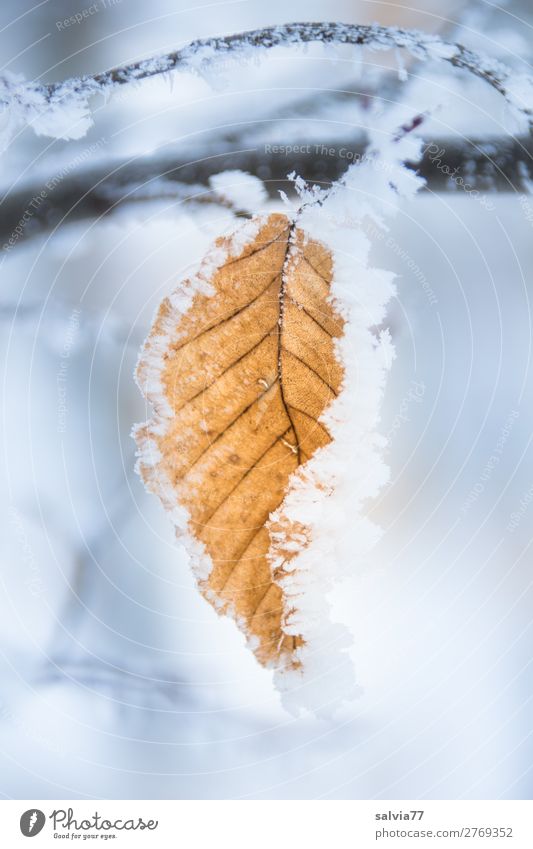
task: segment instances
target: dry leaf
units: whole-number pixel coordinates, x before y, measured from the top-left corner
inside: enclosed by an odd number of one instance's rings
[[[331,439],[327,429],[318,419],[341,389],[343,370],[335,355],[335,338],[343,334],[343,321],[328,298],[332,272],[331,253],[319,243],[309,239],[283,215],[277,214],[255,220],[253,236],[244,247],[229,239],[218,239],[216,252],[204,262],[203,276],[209,286],[188,282],[177,297],[163,300],[137,370],[138,383],[155,408],[155,418],[135,431],[141,455],[139,467],[148,488],[157,493],[170,511],[185,507],[189,534],[196,540],[197,575],[202,593],[219,611],[234,615],[261,664],[298,667],[298,650],[303,637],[285,632],[288,611],[279,582],[284,572],[283,564],[273,572],[272,562],[288,561],[310,541],[307,527],[286,523],[280,510],[292,474]],[[174,303],[193,287],[192,303],[183,315]],[[205,568],[205,552],[210,556],[210,568]],[[183,525],[183,518],[175,515],[175,523]]]

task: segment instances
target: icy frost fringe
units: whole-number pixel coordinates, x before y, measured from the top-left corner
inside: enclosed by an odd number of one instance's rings
[[[284,632],[301,635],[306,643],[298,651],[301,668],[276,671],[275,680],[287,709],[296,713],[302,706],[318,715],[331,715],[342,701],[352,698],[355,690],[354,670],[345,649],[352,642],[344,628],[331,624],[327,594],[342,576],[352,572],[380,537],[380,529],[363,514],[367,501],[377,495],[389,476],[382,455],[387,440],[377,431],[385,377],[395,353],[387,330],[378,335],[372,330],[384,320],[386,305],[395,292],[392,273],[368,267],[369,242],[361,227],[364,217],[371,217],[378,226],[384,226],[384,218],[394,213],[402,199],[414,194],[424,181],[403,166],[404,159],[418,160],[421,144],[408,137],[399,142],[392,139],[376,149],[360,164],[351,166],[342,182],[328,192],[313,192],[306,197],[310,202],[299,216],[298,225],[311,237],[328,246],[334,258],[332,300],[346,322],[345,331],[336,351],[346,373],[342,391],[321,417],[334,439],[293,475],[286,498],[271,519],[274,533],[271,563],[285,594]],[[295,522],[305,528],[311,542],[291,559],[287,554]]]
[[[214,293],[210,280],[215,272],[230,258],[239,255],[247,244],[255,239],[263,220],[259,217],[244,222],[233,231],[223,247],[211,250],[185,284],[178,288],[163,302],[164,314],[159,314],[156,322],[157,336],[152,331],[140,354],[135,376],[139,389],[153,407],[153,414],[148,421],[134,426],[132,436],[138,444],[136,469],[148,490],[159,497],[174,524],[177,536],[189,555],[191,567],[198,581],[207,580],[212,568],[212,561],[202,544],[189,531],[190,515],[180,503],[177,491],[161,466],[162,457],[155,439],[167,433],[174,417],[174,412],[166,399],[162,379],[165,363],[164,357],[170,346],[178,338],[176,330],[180,320],[191,305],[196,294],[210,295]]]
[[[502,94],[516,113],[526,117],[530,126],[533,121],[533,80],[531,76],[517,73],[500,62],[456,44],[445,42],[437,37],[419,31],[373,25],[304,22],[283,25],[221,37],[197,40],[178,50],[94,75],[71,79],[52,85],[25,81],[21,76],[8,73],[0,76],[0,109],[5,113],[1,118],[4,128],[0,135],[0,149],[5,148],[17,131],[27,124],[32,126],[37,134],[66,139],[81,138],[92,124],[89,101],[96,94],[107,96],[120,86],[177,70],[209,75],[216,72],[218,58],[246,61],[273,47],[296,46],[309,43],[361,45],[380,50],[403,48],[419,59],[443,61],[457,68],[466,70],[485,81]]]

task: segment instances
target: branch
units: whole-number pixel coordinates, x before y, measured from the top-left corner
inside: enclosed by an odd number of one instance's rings
[[[290,193],[293,185],[286,175],[294,170],[308,182],[327,186],[340,177],[351,162],[364,154],[366,147],[362,140],[356,144],[347,139],[320,143],[296,141],[282,148],[271,143],[238,151],[230,147],[216,155],[203,156],[197,151],[193,162],[176,148],[135,160],[112,161],[71,173],[65,181],[49,183],[55,187],[42,198],[45,182],[30,185],[6,198],[1,205],[0,228],[0,243],[6,251],[9,239],[15,241],[51,230],[61,222],[69,222],[106,215],[124,204],[149,200],[166,199],[175,204],[224,203],[209,185],[209,178],[222,171],[237,169],[253,174],[262,179],[270,196],[277,199],[280,188]],[[533,138],[521,139],[486,139],[468,144],[452,139],[435,139],[426,144],[422,161],[410,165],[426,179],[428,190],[434,192],[470,190],[480,193],[499,191],[526,192],[529,173],[525,163],[533,161]]]
[[[23,123],[30,123],[39,134],[69,138],[80,137],[90,125],[88,99],[97,93],[107,95],[118,87],[177,70],[203,73],[216,66],[220,58],[245,58],[273,48],[313,43],[364,46],[374,49],[404,48],[418,59],[443,61],[456,68],[468,71],[498,91],[516,111],[527,117],[529,125],[533,127],[533,79],[525,74],[520,74],[495,59],[483,56],[461,45],[443,41],[439,37],[414,30],[372,25],[303,22],[270,27],[231,35],[197,40],[175,51],[115,68],[105,72],[47,85],[38,82],[24,83],[10,74],[0,77],[0,105],[10,109],[10,133]]]

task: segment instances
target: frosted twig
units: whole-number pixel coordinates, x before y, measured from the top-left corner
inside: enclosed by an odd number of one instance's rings
[[[136,159],[106,160],[92,167],[86,166],[60,185],[33,211],[31,226],[25,227],[17,243],[48,231],[63,218],[68,223],[109,214],[131,202],[174,200],[177,207],[209,202],[223,206],[223,200],[209,189],[209,178],[222,171],[236,169],[261,176],[268,194],[277,199],[280,190],[289,190],[287,174],[296,170],[307,182],[328,185],[342,176],[348,162],[364,155],[365,145],[348,137],[331,139],[314,143],[295,136],[290,151],[280,156],[264,144],[243,150],[225,150],[216,156],[205,156],[197,149],[192,163],[185,150],[177,147]],[[450,179],[449,173],[462,175],[473,190],[481,192],[522,192],[525,163],[533,163],[533,146],[531,138],[496,137],[462,142],[452,137],[433,138],[425,145],[421,161],[411,164],[425,180],[431,192],[458,191],[457,183]],[[0,220],[0,247],[8,242],[32,200],[39,195],[45,181],[40,180],[8,195],[3,202]],[[329,151],[323,156],[321,150]]]
[[[518,73],[496,59],[482,55],[459,44],[444,41],[437,36],[414,30],[376,25],[363,25],[332,22],[302,22],[262,28],[242,33],[196,40],[178,50],[118,67],[93,75],[87,75],[52,84],[33,82],[25,83],[12,75],[0,76],[0,106],[10,109],[10,133],[20,124],[31,123],[36,131],[45,135],[73,138],[82,136],[90,124],[88,99],[95,94],[108,94],[118,87],[177,70],[204,73],[222,58],[242,59],[272,48],[294,46],[315,42],[325,44],[364,46],[378,51],[402,47],[418,59],[443,61],[458,69],[465,70],[484,81],[503,95],[507,102],[533,124],[533,79],[527,75]]]

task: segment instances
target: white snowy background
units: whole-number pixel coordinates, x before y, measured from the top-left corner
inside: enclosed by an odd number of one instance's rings
[[[158,302],[230,221],[230,213],[215,206],[189,207],[172,197],[135,203],[104,219],[54,223],[45,237],[26,239],[2,257],[0,295],[2,402],[1,447],[0,792],[8,798],[530,798],[533,790],[532,554],[533,483],[531,337],[532,217],[519,193],[491,195],[493,210],[460,191],[420,195],[408,202],[372,251],[377,265],[398,272],[398,295],[388,315],[395,348],[380,428],[390,438],[391,481],[368,514],[385,529],[381,542],[333,597],[335,618],[350,627],[361,696],[329,721],[284,712],[268,671],[259,668],[231,621],[219,618],[199,596],[164,511],[135,476],[131,426],[148,415],[132,376],[137,354]],[[87,163],[153,155],[165,145],[180,143],[186,157],[215,154],[222,133],[236,133],[236,148],[355,137],[363,116],[354,97],[336,99],[330,90],[355,86],[381,66],[397,67],[395,54],[377,54],[362,64],[346,51],[314,49],[303,52],[277,51],[259,63],[225,71],[224,85],[186,75],[149,82],[97,106],[94,126],[78,143],[52,140],[23,131],[2,156],[1,197],[29,182],[35,187],[79,156]],[[197,37],[292,20],[335,20],[394,23],[437,31],[530,71],[532,23],[527,3],[509,2],[499,12],[486,3],[395,3],[257,0],[189,5],[181,0],[107,0],[80,23],[61,30],[58,23],[84,5],[48,0],[41,4],[3,2],[0,12],[2,69],[51,82],[170,49]],[[442,104],[426,127],[428,136],[512,134],[517,128],[502,99],[465,75],[417,65],[415,78],[394,92],[410,113]]]

